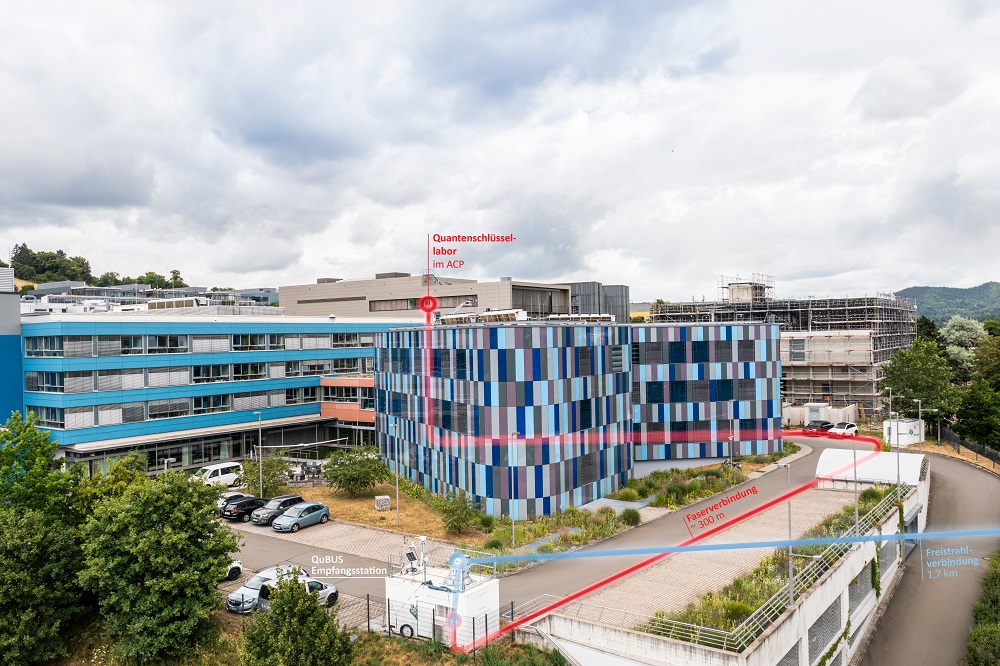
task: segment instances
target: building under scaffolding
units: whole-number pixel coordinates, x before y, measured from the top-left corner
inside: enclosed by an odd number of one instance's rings
[[[731,322],[738,323],[777,323],[781,325],[782,397],[785,402],[797,405],[813,402],[827,402],[836,406],[859,404],[869,413],[880,408],[877,386],[886,364],[897,350],[909,347],[915,337],[915,301],[889,293],[879,294],[873,297],[786,299],[773,299],[773,277],[755,274],[749,279],[721,277],[719,281],[719,300],[710,302],[670,303],[653,306],[650,317],[656,322],[671,323]]]

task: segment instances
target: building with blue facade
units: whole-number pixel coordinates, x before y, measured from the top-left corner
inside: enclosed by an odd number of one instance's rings
[[[621,487],[633,473],[636,461],[706,460],[729,455],[767,453],[780,449],[778,327],[770,325],[643,325],[555,324],[541,321],[395,329],[379,336],[375,378],[376,436],[382,453],[395,470],[435,493],[464,490],[492,514],[520,518],[555,512],[606,496]]]
[[[41,315],[0,317],[1,405],[7,414],[14,409],[35,414],[39,426],[49,430],[68,461],[85,461],[93,471],[106,469],[109,461],[134,451],[147,454],[149,472],[170,468],[190,469],[216,460],[239,459],[250,453],[261,435],[268,446],[344,441],[361,443],[372,440],[371,423],[347,423],[323,415],[320,376],[341,373],[363,373],[372,371],[374,335],[396,325],[391,322],[279,316],[213,316],[203,308],[198,313],[121,313]],[[339,388],[338,401],[346,400],[344,390]]]

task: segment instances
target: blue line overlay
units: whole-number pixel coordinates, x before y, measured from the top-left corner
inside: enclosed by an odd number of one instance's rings
[[[838,543],[851,543],[939,539],[943,538],[1000,536],[1000,528],[938,532],[906,533],[887,535],[872,535],[793,540],[785,540],[716,544],[704,544],[685,546],[670,546],[616,550],[514,555],[473,558],[467,560],[467,565],[526,561],[545,561],[561,559],[576,559],[602,557],[628,556],[691,552],[760,548],[783,548],[801,546],[828,545]]]

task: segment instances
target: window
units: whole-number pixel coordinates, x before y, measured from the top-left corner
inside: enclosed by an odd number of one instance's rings
[[[98,336],[97,341],[97,356],[117,356],[121,355],[121,336]]]
[[[593,374],[592,365],[592,349],[588,347],[577,348],[577,358],[579,366],[579,375],[584,376]]]
[[[98,370],[98,391],[115,391],[122,390],[123,386],[121,370]]]
[[[63,356],[63,338],[60,336],[45,336],[41,337],[25,337],[26,356],[31,357]]]
[[[151,335],[147,336],[148,354],[175,353],[188,353],[188,335]]]
[[[64,428],[64,414],[62,408],[35,406],[27,406],[28,412],[34,412],[36,419],[36,424],[41,427],[54,428]]]
[[[77,393],[90,392],[94,390],[94,375],[93,371],[75,371],[65,373],[65,393]]]
[[[63,392],[64,388],[63,379],[63,374],[55,372],[27,372],[25,375],[25,391],[50,392]]]
[[[336,348],[349,347],[359,347],[359,335],[355,333],[334,333],[332,336],[332,347]]]
[[[230,381],[230,365],[202,365],[200,366],[193,366],[193,383],[205,383],[225,381]]]
[[[302,349],[329,349],[331,345],[331,337],[329,333],[317,334],[308,333],[310,334],[301,334]]]
[[[268,334],[268,349],[273,350],[281,350],[285,349],[285,338],[284,334]]]
[[[230,395],[213,395],[209,396],[201,396],[193,398],[193,404],[192,413],[196,415],[203,414],[230,411],[232,408]]]
[[[646,404],[657,404],[664,403],[664,382],[654,382],[656,381],[646,383]]]
[[[672,403],[688,402],[687,382],[683,381],[671,381],[669,384],[669,401]]]
[[[317,402],[319,398],[318,391],[319,387],[314,386],[310,387],[303,387],[302,392],[302,402],[306,403],[313,402]]]
[[[332,359],[332,371],[336,373],[356,373],[360,371],[360,359],[352,358],[345,359]]]
[[[121,336],[120,342],[122,355],[127,355],[144,354],[144,340],[143,336],[133,335],[135,336]]]
[[[151,368],[148,371],[148,387],[184,386],[191,384],[191,374],[188,366],[180,366],[178,367]]]
[[[611,373],[619,373],[624,372],[623,351],[622,345],[612,345],[610,347]]]
[[[648,365],[657,365],[663,363],[663,354],[664,342],[647,342],[644,346],[644,363]]]
[[[674,342],[669,342],[668,345],[669,363],[674,364],[687,363],[687,344],[684,342],[676,341]]]
[[[293,405],[302,403],[302,390],[299,388],[285,389],[285,405]]]
[[[190,401],[186,398],[180,399],[153,400],[148,402],[148,411],[149,419],[171,418],[176,417],[185,416],[190,413]]]
[[[268,404],[268,394],[265,392],[253,392],[249,393],[241,393],[233,395],[233,410],[238,411],[261,410],[267,408]]]
[[[322,387],[323,393],[323,401],[327,402],[350,403],[358,403],[358,388],[354,387],[328,386]]]
[[[374,347],[374,333],[360,333],[359,336],[359,347]]]
[[[227,335],[195,335],[191,337],[191,349],[192,353],[228,353],[231,349],[231,336]]]
[[[715,362],[732,362],[733,358],[733,346],[731,341],[727,340],[720,340],[714,342],[715,352]]]
[[[285,376],[290,377],[301,376],[301,366],[299,361],[285,361]]]
[[[233,351],[261,351],[267,349],[267,336],[264,334],[237,334],[232,336],[232,347]]]
[[[714,382],[716,391],[715,400],[718,401],[732,401],[734,394],[734,380],[717,380]]]
[[[692,351],[692,363],[705,363],[709,362],[709,343],[706,341],[694,341],[691,343]]]
[[[690,400],[692,402],[709,402],[710,398],[710,385],[708,380],[693,380],[689,382]]]
[[[301,374],[304,376],[311,376],[316,375],[329,374],[331,370],[331,361],[327,360],[305,360],[301,362]]]
[[[751,362],[756,360],[756,346],[754,340],[740,340],[738,343],[738,353],[740,362]]]
[[[120,422],[124,423],[141,422],[145,420],[145,403],[141,402],[134,402],[132,403],[126,403],[121,405]],[[102,413],[102,424],[104,423]]]
[[[593,404],[591,400],[584,400],[579,402],[579,430],[588,429],[594,427],[593,414]]]
[[[640,365],[640,343],[631,343],[631,357],[632,365],[636,366]]]
[[[738,387],[738,400],[745,401],[756,400],[757,398],[756,379],[737,379]]]
[[[265,363],[242,363],[238,364],[233,364],[233,380],[238,381],[262,379],[266,378],[267,369]]]
[[[64,336],[63,344],[65,357],[90,357],[94,355],[93,336]]]

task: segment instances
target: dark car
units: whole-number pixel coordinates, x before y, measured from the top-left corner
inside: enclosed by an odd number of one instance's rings
[[[263,506],[253,511],[251,515],[251,519],[255,524],[269,526],[273,523],[274,519],[283,514],[285,510],[296,504],[303,502],[302,496],[297,495],[286,495],[276,497],[270,500]]]
[[[834,427],[834,424],[828,421],[820,420],[809,422],[803,429],[804,434],[816,436],[825,435],[830,429]]]
[[[220,511],[220,517],[232,520],[239,520],[243,522],[250,522],[253,511],[262,507],[268,502],[264,499],[251,496],[249,497],[244,497],[226,504]]]

